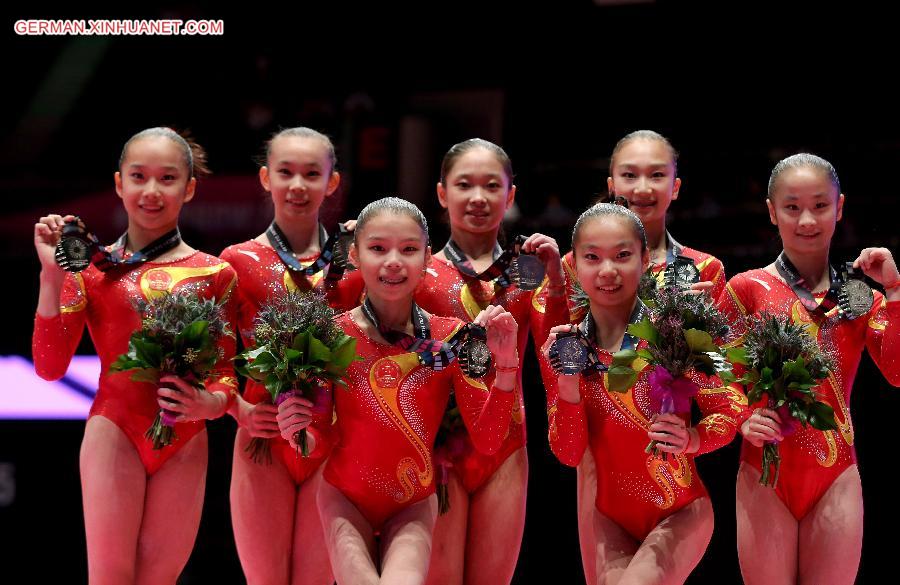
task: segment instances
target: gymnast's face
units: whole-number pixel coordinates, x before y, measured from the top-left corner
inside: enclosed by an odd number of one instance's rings
[[[114,177],[117,193],[122,200],[129,218],[129,227],[134,226],[154,231],[171,229],[176,227],[182,205],[193,198],[196,182],[187,167],[183,150],[170,138],[163,136],[148,136],[133,141],[128,147],[120,170]]]
[[[676,175],[675,164],[670,150],[663,141],[637,138],[630,140],[616,153],[610,170],[611,176],[607,179],[610,192],[626,198],[632,211],[639,217],[644,224],[663,222],[670,203],[678,197],[681,181]]]
[[[582,225],[577,235],[573,252],[577,277],[582,287],[593,305],[601,307],[615,307],[634,302],[641,276],[647,268],[649,261],[649,254],[646,250],[642,251],[641,241],[630,221],[626,218],[610,215],[602,215],[595,218],[589,219]]]
[[[275,218],[278,223],[285,224],[305,216],[318,217],[318,211],[324,199],[334,193],[340,182],[340,175],[332,170],[329,147],[320,139],[313,137],[284,135],[274,139],[270,145],[267,165],[260,168],[259,175],[263,188],[271,194],[275,210]]]
[[[439,202],[448,212],[452,229],[476,233],[492,233],[496,231],[503,219],[505,213],[514,200],[516,187],[512,183],[496,154],[485,148],[475,147],[461,155],[453,164],[443,181],[438,183],[437,190]]]
[[[417,221],[407,214],[388,211],[382,211],[368,219],[356,235],[355,242],[351,249],[351,261],[359,267],[369,295],[385,300],[401,300],[411,298],[424,273],[427,263],[430,259],[430,249],[427,245],[426,235]]]
[[[771,198],[767,199],[770,221],[777,226],[785,249],[793,250],[799,253],[807,253],[820,252],[828,249],[836,227],[836,222],[841,219],[844,195],[840,194],[825,172],[814,167],[804,166],[785,170],[776,180]]]

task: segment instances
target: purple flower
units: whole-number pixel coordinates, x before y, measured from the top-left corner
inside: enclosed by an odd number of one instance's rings
[[[775,410],[779,416],[782,422],[781,427],[781,434],[785,437],[790,436],[800,429],[801,424],[791,413],[788,403],[786,403],[776,409]]]
[[[691,401],[698,393],[699,387],[695,382],[685,377],[674,379],[668,370],[661,366],[656,366],[648,377],[650,388],[649,397],[652,409],[660,414],[683,413],[689,413],[691,409]]]

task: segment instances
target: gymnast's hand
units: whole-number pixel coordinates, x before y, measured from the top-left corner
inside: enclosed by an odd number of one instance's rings
[[[555,239],[546,235],[539,233],[534,233],[526,239],[520,248],[525,252],[531,254],[535,254],[541,261],[545,268],[549,283],[549,286],[557,287],[565,285],[565,276],[561,262],[561,257],[558,244]]]
[[[250,436],[268,439],[275,438],[280,436],[280,430],[276,417],[278,410],[276,406],[267,402],[262,402],[255,404],[251,404],[241,399],[239,403],[239,413],[238,422],[241,427],[246,429]]]
[[[174,388],[160,386],[157,390],[158,406],[176,415],[174,421],[179,422],[212,419],[218,418],[224,414],[228,405],[228,397],[222,392],[208,392],[204,389],[195,386],[175,375],[167,375],[160,378],[159,383],[174,386]]]
[[[567,375],[559,374],[557,377],[559,398],[571,403],[576,404],[581,401],[580,386],[581,374],[577,373],[572,375]],[[549,352],[550,348],[556,340],[559,333],[566,333],[574,331],[578,326],[574,324],[558,325],[553,327],[541,349],[544,358],[549,363]]]
[[[699,435],[695,429],[688,427],[682,418],[674,414],[660,414],[653,418],[648,433],[650,439],[657,442],[656,447],[659,451],[676,454],[696,452],[699,448]]]
[[[773,410],[766,408],[757,408],[753,413],[741,426],[740,430],[743,437],[753,445],[757,447],[761,447],[766,443],[774,441],[779,442],[784,439],[781,429],[782,422],[780,416]]]
[[[276,418],[282,437],[290,442],[292,446],[297,447],[294,438],[300,431],[308,428],[312,422],[313,414],[313,402],[301,396],[294,395],[284,400],[278,407]],[[310,451],[314,450],[314,443],[308,443]],[[312,437],[308,434],[308,440]]]

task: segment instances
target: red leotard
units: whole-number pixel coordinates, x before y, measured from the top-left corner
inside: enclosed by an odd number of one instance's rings
[[[730,318],[735,333],[741,336],[745,330],[745,317],[766,311],[780,317],[790,317],[794,323],[807,323],[822,350],[834,361],[835,366],[826,380],[815,388],[819,399],[834,408],[838,431],[819,431],[811,427],[801,428],[778,444],[781,463],[776,493],[797,520],[803,519],[842,472],[856,462],[853,427],[849,410],[850,396],[864,345],[868,348],[870,355],[892,385],[900,387],[900,302],[887,302],[877,290],[870,313],[853,320],[842,318],[835,307],[822,318],[811,316],[790,287],[778,277],[761,268],[735,275],[728,283],[725,294],[719,299],[720,309]],[[743,441],[741,461],[761,471],[761,449]],[[765,406],[764,401],[748,408],[748,417],[752,407]],[[826,296],[824,292],[814,296],[820,300]]]
[[[324,292],[330,306],[337,311],[348,310],[360,304],[364,285],[359,271],[346,272],[341,280],[334,284],[327,283],[321,271],[309,277],[286,268],[273,248],[254,240],[227,247],[220,256],[233,266],[238,276],[237,305],[239,330],[245,347],[250,347],[253,342],[254,320],[261,306],[272,296],[283,291],[316,289]],[[332,409],[330,405],[330,388],[319,406],[328,408],[317,408],[308,432],[314,435],[316,447],[307,457],[297,457],[295,449],[281,437],[270,439],[271,451],[284,465],[297,485],[301,484],[318,469],[330,452],[334,439],[332,429]],[[252,404],[271,400],[263,384],[248,378],[243,395],[244,400]],[[304,267],[313,263],[318,255],[299,260]]]
[[[691,377],[701,388],[696,400],[705,417],[695,427],[699,434],[701,448],[694,454],[669,455],[669,461],[645,453],[652,416],[648,394],[647,374],[652,370],[639,357],[633,367],[644,366],[634,387],[622,394],[607,390],[607,374],[581,377],[580,388],[582,400],[575,405],[559,398],[557,375],[541,353],[540,358],[542,374],[548,395],[549,437],[552,450],[562,463],[573,467],[579,464],[586,448],[590,448],[596,463],[597,475],[596,507],[600,512],[614,521],[638,541],[642,541],[665,518],[707,493],[697,473],[693,458],[728,444],[734,437],[745,408],[745,397],[740,392],[721,386],[718,378],[692,372]],[[602,362],[609,365],[612,359],[610,352],[600,349],[597,354]],[[638,349],[646,347],[646,341],[641,340]]]
[[[518,388],[521,388],[521,364],[524,358],[528,335],[529,324],[536,348],[543,344],[552,326],[566,323],[568,310],[565,297],[550,297],[546,291],[547,279],[536,291],[524,291],[513,285],[504,288],[461,274],[449,260],[434,257],[415,295],[415,303],[432,314],[453,317],[469,323],[489,304],[500,305],[512,314],[518,325],[518,352],[520,363]],[[460,439],[463,445],[460,454],[450,459],[467,493],[473,493],[490,478],[509,456],[526,444],[524,403],[521,395],[517,392],[512,414],[509,434],[498,452],[488,456],[476,450],[464,430]]]
[[[709,292],[710,299],[717,300],[724,290],[726,281],[724,267],[721,261],[712,255],[687,247],[681,247],[681,255],[692,259],[700,272],[700,281],[714,283]],[[567,280],[567,285],[568,298],[572,298],[573,290],[572,286],[578,280],[573,259],[573,252],[569,251],[563,258],[563,265]],[[667,265],[665,261],[659,264],[653,264],[653,271],[659,284],[663,284],[664,273]],[[585,308],[576,307],[570,304],[570,309],[572,322],[576,323],[580,322],[584,315]]]
[[[353,502],[376,530],[402,509],[426,498],[434,492],[433,445],[451,390],[455,393],[462,417],[478,448],[488,453],[497,451],[507,433],[515,393],[489,389],[490,375],[484,382],[465,378],[456,362],[440,372],[420,365],[416,354],[370,340],[348,312],[337,317],[336,322],[347,334],[357,338],[357,352],[364,360],[352,363],[347,373],[348,389],[336,388],[334,396],[338,441],[325,465],[324,478]],[[432,316],[430,322],[432,338],[447,339],[463,324],[457,319]]]
[[[226,318],[234,331],[234,304],[229,298],[237,278],[231,266],[216,257],[197,251],[185,258],[166,262],[146,262],[132,269],[117,268],[105,273],[91,266],[79,274],[67,274],[61,297],[61,314],[49,319],[36,314],[32,348],[36,372],[44,379],[55,380],[64,375],[80,340],[85,322],[101,361],[99,385],[89,416],[100,415],[110,420],[121,429],[135,446],[148,475],[152,474],[195,435],[205,428],[204,421],[181,422],[175,425],[176,438],[171,445],[155,451],[144,435],[159,411],[156,384],[130,381],[132,372],[109,373],[110,364],[121,354],[127,353],[130,335],[141,327],[141,319],[132,302],[179,290],[194,291],[203,298],[226,299]],[[224,353],[213,372],[205,381],[207,391],[225,391],[230,397],[237,387],[230,361],[235,351],[235,339],[224,337],[218,342]]]

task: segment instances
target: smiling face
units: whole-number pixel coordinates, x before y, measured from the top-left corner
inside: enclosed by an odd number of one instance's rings
[[[490,233],[496,231],[503,219],[505,212],[512,203],[515,195],[515,186],[511,184],[512,179],[508,174],[494,152],[482,147],[475,147],[458,157],[437,187],[439,203],[448,210],[452,229],[475,233]]]
[[[614,215],[601,215],[587,220],[580,228],[573,249],[577,277],[582,287],[593,305],[604,307],[616,307],[634,302],[640,280],[649,263],[649,254],[642,250],[642,243],[632,223],[628,218]]]
[[[785,249],[801,253],[811,253],[827,251],[834,233],[837,221],[841,220],[844,197],[824,171],[810,166],[801,166],[783,171],[777,180],[767,204],[771,222],[777,226]]]
[[[271,193],[275,211],[275,218],[278,223],[284,225],[299,217],[311,215],[317,217],[319,209],[324,199],[334,193],[340,183],[339,173],[333,172],[329,148],[322,140],[315,137],[285,135],[274,138],[269,148],[267,164],[259,170],[260,181],[264,188]]]
[[[411,298],[423,275],[430,256],[425,233],[419,223],[409,215],[386,210],[379,212],[367,219],[363,226],[358,228],[350,254],[352,262],[359,267],[369,295],[387,301],[397,301]]]
[[[182,148],[172,140],[164,136],[148,136],[134,140],[129,144],[119,171],[114,176],[117,193],[122,200],[129,218],[129,225],[151,231],[168,230],[176,227],[182,205],[193,198],[196,183],[187,166]]]
[[[663,222],[671,201],[677,199],[682,181],[676,177],[676,168],[671,149],[667,144],[660,140],[637,138],[625,143],[614,155],[610,169],[611,175],[608,179],[608,187],[611,193],[624,197],[628,200],[631,209],[645,225]]]

